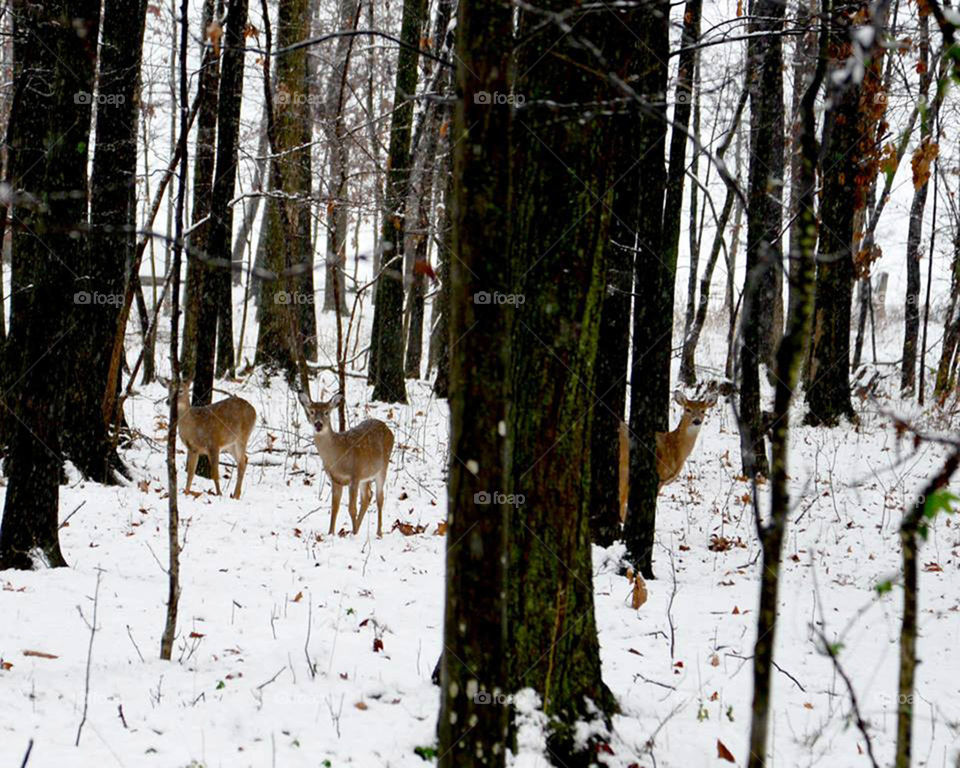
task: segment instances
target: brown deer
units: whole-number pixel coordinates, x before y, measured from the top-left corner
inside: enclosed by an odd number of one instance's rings
[[[178,393],[178,434],[187,448],[187,480],[185,491],[189,494],[200,454],[207,456],[211,466],[211,473],[217,495],[221,495],[219,479],[219,453],[227,450],[235,460],[237,467],[237,479],[231,498],[239,499],[247,463],[247,445],[256,421],[256,410],[247,400],[233,396],[207,406],[190,406],[190,391],[193,380],[183,380],[180,385]]]
[[[385,481],[390,457],[394,443],[394,434],[384,422],[374,419],[368,419],[343,432],[337,432],[332,428],[330,413],[343,399],[339,392],[326,402],[313,402],[305,392],[299,392],[298,397],[315,429],[314,441],[326,472],[332,482],[332,506],[329,533],[336,533],[336,520],[343,487],[349,485],[349,510],[353,534],[358,533],[372,496],[372,482],[376,481],[377,519],[377,536],[382,537],[382,515]],[[362,492],[359,517],[356,512],[357,492]]]
[[[655,434],[656,446],[656,458],[659,481],[658,491],[675,480],[679,475],[686,460],[692,451],[707,411],[716,404],[718,396],[716,391],[710,391],[703,400],[693,400],[686,398],[681,390],[675,390],[673,399],[684,408],[681,420],[676,429],[666,433],[659,432]],[[619,431],[620,457],[619,478],[620,521],[625,521],[628,496],[629,466],[629,432],[626,424],[621,421]]]

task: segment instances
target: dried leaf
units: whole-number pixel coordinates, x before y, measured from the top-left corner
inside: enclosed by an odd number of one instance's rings
[[[379,637],[375,637],[373,643],[373,649],[374,653],[382,651],[384,646],[382,641]]]
[[[437,523],[437,527],[433,535],[442,536],[447,533],[447,527],[448,525],[446,521],[442,521]]]
[[[32,657],[48,659],[57,659],[59,656],[48,653],[39,651],[31,650],[24,650],[23,655],[27,657]]]
[[[366,710],[368,709],[368,705],[364,702],[363,701],[359,701],[354,704],[355,708],[359,710]]]
[[[720,660],[717,654],[714,653],[710,658],[710,665],[717,668],[720,664]]]
[[[404,536],[411,536],[423,533],[426,529],[426,526],[421,524],[415,526],[409,523],[403,522],[399,520],[395,520],[392,530],[399,530]]]
[[[633,609],[636,610],[646,603],[648,596],[648,591],[644,579],[637,573],[633,582],[631,604]]]
[[[929,572],[942,572],[943,568],[937,563],[932,561],[925,564],[922,571]]]
[[[292,601],[296,603],[300,602],[302,600],[303,596],[303,595],[302,591],[298,591],[298,592],[294,597]]]
[[[718,738],[717,743],[717,755],[719,759],[722,759],[728,762],[735,763],[736,761],[733,755],[723,743]]]

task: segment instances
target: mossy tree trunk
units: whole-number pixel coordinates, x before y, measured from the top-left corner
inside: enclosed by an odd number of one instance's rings
[[[266,229],[264,266],[274,274],[281,275],[293,268],[301,270],[300,275],[311,274],[310,189],[311,114],[307,88],[307,48],[302,48],[275,58],[276,82],[274,102],[274,126],[277,155],[272,159],[273,169],[270,175],[271,191],[282,197],[272,196],[267,199],[264,225]],[[299,276],[291,280],[263,280],[261,286],[256,363],[283,370],[291,377],[297,372],[297,345],[303,345],[305,354],[315,333],[315,319],[311,327],[308,320],[314,317],[314,295]],[[282,48],[307,38],[309,30],[308,0],[282,0],[279,7],[277,31],[277,47]],[[291,312],[295,316],[299,343],[291,339]],[[291,257],[297,259],[297,264],[286,263]],[[294,284],[297,290],[288,290]]]

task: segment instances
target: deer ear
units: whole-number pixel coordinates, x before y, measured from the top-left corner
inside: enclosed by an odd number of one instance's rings
[[[707,395],[704,401],[709,407],[714,406],[717,402],[718,398],[718,394],[716,392],[712,392]]]
[[[676,389],[673,394],[674,401],[681,405],[686,405],[686,398],[683,393],[681,389]]]
[[[312,406],[312,402],[308,394],[302,391],[298,391],[298,397],[299,401],[305,410],[309,413]]]
[[[330,408],[337,407],[344,399],[342,394],[338,392],[331,397],[329,404]]]

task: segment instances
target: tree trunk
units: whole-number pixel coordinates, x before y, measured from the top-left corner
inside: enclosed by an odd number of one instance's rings
[[[922,158],[929,149],[931,142],[931,127],[932,117],[929,110],[923,109],[920,118],[920,144],[914,155],[915,160],[913,177],[914,191],[909,220],[906,250],[906,292],[904,306],[904,335],[901,378],[901,395],[907,395],[913,392],[916,386],[916,367],[920,318],[920,302],[921,272],[920,268],[922,227],[927,197],[928,182],[918,174],[916,158]],[[920,29],[919,58],[918,66],[923,68],[920,75],[918,99],[923,103],[928,102],[929,88],[934,74],[930,65],[929,44],[929,16],[923,13],[919,20]]]
[[[794,187],[797,210],[796,239],[791,240],[790,262],[795,265],[788,305],[791,309],[786,333],[777,351],[774,406],[771,435],[771,513],[768,523],[760,518],[759,504],[754,506],[755,522],[762,549],[761,581],[753,662],[753,691],[748,768],[764,768],[767,764],[770,702],[779,604],[779,581],[783,541],[786,535],[790,501],[788,482],[788,448],[790,405],[799,380],[804,357],[804,340],[809,334],[814,276],[814,256],[817,240],[817,221],[815,207],[817,172],[815,104],[826,69],[825,59],[828,36],[823,22],[819,62],[798,105],[801,123],[794,133],[800,156]],[[830,0],[824,0],[824,12],[828,14]]]
[[[209,259],[202,268],[200,307],[198,318],[196,362],[192,401],[193,406],[210,404],[212,398],[215,352],[218,347],[227,347],[232,358],[233,342],[232,335],[224,337],[223,332],[232,326],[232,312],[230,271],[233,212],[230,202],[234,193],[237,163],[239,124],[243,75],[244,34],[247,23],[248,0],[233,0],[228,9],[223,44],[218,110],[216,163],[211,202],[210,225],[207,242]]]
[[[628,514],[624,531],[628,560],[647,578],[653,578],[652,562],[658,485],[654,446],[656,431],[667,431],[674,300],[675,265],[661,259],[663,237],[662,228],[666,179],[664,156],[666,133],[665,106],[653,106],[640,116],[635,129],[642,147],[638,169],[641,177],[638,241],[634,274],[633,346],[630,373],[630,450]],[[666,91],[669,38],[669,1],[650,0],[640,5],[645,23],[639,26],[641,53],[637,91],[651,105],[663,105]]]
[[[97,482],[115,483],[115,471],[129,476],[113,446],[100,407],[109,372],[110,356],[128,269],[132,266],[136,241],[136,197],[138,94],[140,64],[146,6],[144,0],[108,0],[104,5],[102,41],[100,53],[95,152],[92,170],[90,210],[91,232],[78,259],[70,266],[81,278],[78,296],[87,296],[88,302],[71,304],[66,345],[74,370],[85,372],[64,388],[65,404],[61,433],[62,450],[85,476]],[[144,339],[148,339],[148,329],[143,328]]]
[[[299,268],[311,273],[309,253],[311,238],[309,226],[311,180],[309,163],[310,143],[304,140],[310,132],[310,110],[306,87],[307,63],[306,48],[276,57],[275,113],[274,118],[276,148],[270,180],[272,196],[267,199],[264,225],[267,229],[264,258],[265,268],[277,275],[286,274],[292,268]],[[261,283],[260,320],[255,363],[284,371],[292,378],[297,370],[297,342],[291,338],[291,313],[298,319],[296,332],[300,335],[299,345],[305,343],[308,332],[302,321],[304,306],[314,313],[314,294],[303,290],[288,290],[288,285],[301,282],[297,280],[265,280]],[[282,0],[279,6],[277,32],[277,48],[283,48],[308,37],[307,0]],[[292,253],[298,259],[296,264],[287,263]]]
[[[200,79],[201,99],[198,112],[193,177],[192,228],[189,241],[183,337],[180,366],[185,379],[191,379],[195,372],[200,297],[203,293],[201,282],[206,272],[203,259],[207,257],[210,223],[200,224],[202,220],[210,216],[216,153],[216,134],[220,69],[219,60],[215,53],[213,43],[205,37]],[[213,18],[214,0],[205,0],[203,10],[203,30],[207,30]]]
[[[86,243],[79,235],[86,230],[87,170],[91,110],[101,5],[93,0],[51,0],[42,4],[17,4],[13,6],[15,72],[27,81],[14,108],[11,153],[11,178],[15,189],[22,191],[12,217],[21,224],[13,233],[10,328],[5,366],[10,384],[4,391],[4,407],[13,414],[7,464],[9,481],[0,531],[0,569],[66,566],[58,541],[59,485],[63,459],[60,452],[66,380],[76,380],[77,372],[71,367],[68,341],[76,322],[69,307],[75,301],[94,311],[94,301],[77,297],[91,285],[70,267],[83,262]]]
[[[444,180],[442,211],[438,224],[440,231],[437,245],[439,290],[434,302],[434,324],[431,351],[435,361],[436,373],[433,390],[438,397],[447,398],[449,389],[450,353],[453,340],[450,337],[450,292],[452,236],[453,172],[451,163],[453,148],[449,139],[450,133],[448,129],[445,141],[446,151],[446,158],[442,166],[437,170],[437,175]]]
[[[854,216],[858,191],[857,174],[861,153],[859,119],[860,85],[831,77],[828,96],[833,106],[824,119],[821,162],[824,169],[820,213],[821,223],[817,259],[816,285],[808,386],[806,392],[807,413],[805,419],[808,424],[837,425],[842,417],[854,418],[849,382],[851,310],[854,269],[852,249]],[[832,73],[841,70],[851,52],[850,32],[851,18],[856,7],[844,6],[833,11],[831,22]]]
[[[761,428],[760,363],[771,365],[774,352],[773,338],[779,339],[780,329],[774,321],[774,295],[781,291],[782,248],[781,243],[782,206],[781,199],[784,170],[784,128],[782,58],[782,33],[785,10],[782,0],[755,0],[753,13],[758,17],[750,23],[752,35],[748,43],[748,86],[751,106],[746,265],[741,322],[740,372],[741,376],[739,416],[747,442],[741,444],[743,472],[749,477],[769,474],[764,435]]]
[[[503,767],[508,743],[507,669],[506,552],[508,510],[507,503],[487,498],[507,488],[505,470],[506,438],[499,426],[507,419],[506,380],[509,362],[509,319],[502,306],[474,303],[474,293],[509,284],[509,212],[510,106],[479,103],[474,97],[479,92],[509,92],[508,74],[512,28],[512,7],[501,0],[461,0],[457,28],[457,79],[459,96],[455,112],[455,184],[454,257],[451,261],[450,333],[460,342],[452,347],[450,363],[451,458],[449,462],[446,603],[444,622],[444,651],[441,661],[441,705],[439,721],[439,768]]]
[[[405,402],[403,311],[404,288],[403,281],[403,255],[405,234],[404,213],[410,174],[410,145],[414,95],[416,91],[420,36],[426,10],[424,0],[404,0],[401,38],[405,43],[398,55],[385,196],[386,214],[384,218],[381,242],[384,250],[383,263],[377,281],[370,356],[369,381],[374,387],[372,399],[381,402]]]
[[[335,295],[339,295],[341,313],[347,314],[345,273],[348,218],[347,193],[348,151],[346,141],[346,126],[344,121],[345,89],[350,63],[350,55],[355,37],[341,37],[337,41],[332,75],[328,82],[328,90],[325,101],[325,116],[329,162],[329,199],[326,208],[328,227],[323,311],[333,311],[336,305]],[[356,28],[359,17],[359,0],[339,0],[339,28],[343,30]]]

